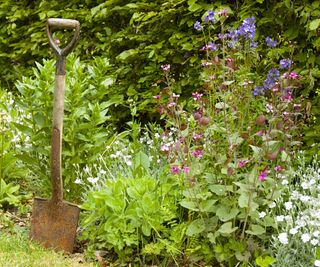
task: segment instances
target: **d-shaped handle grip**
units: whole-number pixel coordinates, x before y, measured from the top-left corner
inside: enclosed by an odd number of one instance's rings
[[[47,35],[49,39],[49,43],[52,48],[57,56],[58,57],[57,68],[56,74],[63,75],[65,74],[65,59],[66,57],[71,51],[75,46],[79,38],[80,32],[80,23],[76,20],[57,18],[49,18],[47,21],[46,27]],[[75,29],[74,34],[72,39],[64,48],[60,48],[55,42],[53,38],[52,29]]]

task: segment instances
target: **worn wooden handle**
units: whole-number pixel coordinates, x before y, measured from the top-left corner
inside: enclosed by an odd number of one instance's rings
[[[53,126],[52,130],[51,151],[51,173],[52,191],[53,189],[52,195],[52,199],[55,203],[63,200],[63,192],[62,171],[61,167],[62,159],[61,152],[62,154],[62,143],[63,125],[64,103],[65,81],[65,75],[56,75],[54,96],[53,115]]]
[[[80,32],[80,23],[76,20],[57,18],[50,18],[47,20],[46,27],[47,35],[48,37],[50,46],[51,46],[58,58],[56,69],[56,74],[63,75],[65,74],[65,61],[66,57],[72,50],[75,46],[79,38]],[[53,38],[52,29],[74,29],[74,34],[72,39],[64,48],[60,48],[56,43]]]

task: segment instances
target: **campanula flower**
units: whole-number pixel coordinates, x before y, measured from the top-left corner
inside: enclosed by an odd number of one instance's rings
[[[276,47],[278,43],[276,40],[272,40],[268,35],[265,39],[266,43],[267,46],[270,47]]]
[[[287,69],[289,69],[291,67],[292,61],[289,59],[284,59],[280,60],[280,68]]]
[[[215,17],[214,19],[215,14],[213,10],[208,10],[208,15],[204,17],[203,21],[207,22],[211,21],[209,22],[215,23]]]
[[[199,21],[196,21],[194,24],[194,30],[195,28],[198,32],[199,31],[203,30],[203,25],[202,27]]]

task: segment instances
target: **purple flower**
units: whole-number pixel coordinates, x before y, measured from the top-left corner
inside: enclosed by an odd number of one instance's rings
[[[202,27],[199,21],[196,21],[194,24],[194,29],[196,29],[198,31],[203,30],[203,25]]]
[[[203,156],[203,151],[199,149],[196,149],[196,150],[192,152],[192,156],[196,157],[197,158],[202,158]]]
[[[215,43],[211,42],[210,42],[204,46],[199,50],[202,51],[216,51],[217,49],[217,45]]]
[[[272,68],[268,73],[267,75],[267,79],[264,82],[264,88],[267,89],[272,89],[272,87],[276,84],[274,83],[279,82],[280,78],[280,72],[276,69]]]
[[[291,66],[292,61],[289,59],[284,59],[280,60],[280,68],[287,69],[289,69]]]
[[[270,47],[276,47],[278,43],[276,40],[272,40],[268,35],[265,39],[266,43],[267,46]]]
[[[209,22],[215,23],[215,17],[214,19],[215,14],[213,10],[208,10],[208,15],[204,17],[203,21],[207,22],[211,21]]]
[[[239,27],[238,29],[239,33],[239,35],[243,36],[245,39],[253,41],[254,40],[255,32],[255,26],[254,21],[255,23],[255,18],[253,17],[249,17],[251,18],[246,18],[243,22]]]
[[[179,166],[177,165],[172,165],[171,168],[171,173],[174,174],[178,174],[179,172]]]
[[[253,41],[253,42],[250,43],[250,48],[256,48],[258,46],[258,42]]]
[[[258,177],[261,182],[265,181],[266,178],[268,173],[268,170],[264,170],[260,173],[259,177]]]
[[[259,86],[255,88],[254,88],[252,93],[254,97],[255,96],[256,96],[260,95],[263,96],[264,94],[264,87],[260,86]]]

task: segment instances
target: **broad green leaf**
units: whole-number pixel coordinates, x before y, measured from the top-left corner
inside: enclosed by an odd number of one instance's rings
[[[218,230],[218,232],[219,232],[224,235],[228,235],[232,233],[238,229],[238,227],[232,227],[232,222],[227,222],[222,225],[221,226]]]
[[[184,201],[183,199],[180,203],[180,205],[190,210],[197,211],[199,211],[199,207],[197,207],[197,205],[195,201],[189,201],[184,199]]]
[[[234,207],[232,208],[228,206],[224,205],[217,209],[216,214],[219,218],[221,221],[226,222],[236,217],[239,212],[240,212],[239,209],[238,209]]]
[[[187,228],[186,233],[188,236],[192,236],[200,233],[204,231],[205,229],[205,224],[203,220],[201,219],[197,219],[193,221],[192,222]]]
[[[138,50],[136,49],[128,49],[130,50],[126,50],[121,53],[117,56],[117,60],[118,59],[122,61],[126,60],[129,57],[137,54],[138,52]]]
[[[262,256],[260,256],[256,258],[255,263],[260,267],[267,267],[271,266],[275,261],[276,263],[276,259],[268,255],[264,257]]]
[[[137,167],[141,166],[147,171],[149,170],[150,166],[150,161],[148,155],[147,156],[144,152],[140,151],[135,155],[134,164],[135,162],[135,168],[139,168]]]
[[[223,185],[218,184],[214,185],[211,185],[208,187],[210,191],[211,191],[217,195],[221,195],[219,196],[225,195],[227,191],[228,191],[232,192],[233,190],[233,186],[231,185],[225,185],[227,186]]]
[[[242,208],[248,208],[249,197],[246,193],[242,193],[239,197],[238,202],[239,207]]]
[[[246,233],[253,235],[261,235],[265,233],[266,232],[265,228],[259,225],[251,225],[250,230],[246,230]]]
[[[309,25],[309,29],[312,30],[316,30],[320,25],[320,19],[314,19],[316,20],[312,20]]]

